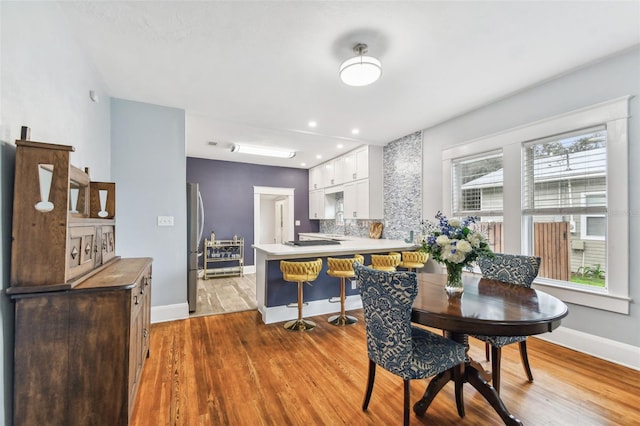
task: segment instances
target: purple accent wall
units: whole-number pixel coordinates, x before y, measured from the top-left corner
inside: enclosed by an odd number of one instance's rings
[[[304,169],[278,167],[187,157],[186,181],[198,183],[202,194],[205,213],[204,233],[203,238],[208,238],[213,229],[217,239],[230,239],[235,235],[245,238],[245,265],[254,265],[254,258],[251,246],[254,242],[254,190],[254,186],[294,188],[294,220],[300,220],[300,226],[296,226],[294,230],[296,239],[299,232],[318,232],[320,222],[309,219],[308,170]]]

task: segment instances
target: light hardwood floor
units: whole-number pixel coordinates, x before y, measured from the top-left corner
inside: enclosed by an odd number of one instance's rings
[[[197,300],[196,310],[190,314],[190,318],[202,316],[212,315],[256,309],[257,307],[256,297],[255,274],[245,274],[242,276],[222,277],[205,279],[198,279]]]
[[[351,311],[360,321],[356,326],[336,327],[327,324],[328,315],[315,317],[318,327],[307,333],[285,331],[281,324],[263,324],[256,310],[156,324],[152,326],[150,357],[146,360],[132,418],[132,425],[399,425],[402,420],[402,379],[379,368],[368,412],[361,410],[367,375],[367,357],[362,310]],[[520,364],[517,344],[503,348],[501,395],[508,409],[526,425],[640,425],[640,372],[610,363],[530,337],[528,347],[535,381],[529,384]],[[411,414],[411,425],[500,425],[500,419],[482,397],[469,385],[464,386],[466,417],[461,420],[457,415],[452,386],[450,382],[438,395],[422,419]],[[422,396],[428,380],[413,380],[411,386],[411,404]],[[472,339],[470,355],[485,364],[483,343]]]

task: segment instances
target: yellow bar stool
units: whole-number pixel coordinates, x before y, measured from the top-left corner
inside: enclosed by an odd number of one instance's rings
[[[413,251],[411,252],[402,252],[402,260],[399,266],[405,268],[409,271],[413,271],[415,269],[419,269],[424,267],[429,257],[429,253],[418,251]]]
[[[371,254],[371,268],[378,270],[389,272],[393,272],[396,271],[396,267],[400,264],[401,260],[401,255],[398,253],[390,253],[387,255],[379,255]]]
[[[322,259],[320,258],[313,261],[300,262],[296,261],[280,261],[280,269],[283,274],[283,280],[290,282],[296,282],[298,285],[298,303],[297,301],[298,315],[297,320],[293,320],[285,323],[284,328],[288,330],[297,331],[304,331],[311,330],[317,325],[312,321],[302,319],[302,309],[304,304],[303,299],[303,284],[306,283],[310,285],[312,281],[316,280],[322,268]]]
[[[339,301],[341,305],[340,315],[336,315],[329,318],[327,321],[333,325],[340,326],[348,325],[357,323],[357,319],[355,317],[346,315],[345,310],[345,301],[346,297],[345,284],[345,278],[355,278],[355,272],[353,268],[353,262],[365,263],[362,255],[354,255],[354,258],[327,258],[327,262],[328,268],[326,273],[330,276],[340,278],[340,299]],[[334,302],[331,298],[329,302]]]

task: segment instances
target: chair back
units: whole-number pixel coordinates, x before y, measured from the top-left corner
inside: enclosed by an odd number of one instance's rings
[[[429,255],[430,254],[425,252],[419,251],[414,251],[410,252],[402,252],[402,262],[417,263],[423,264],[427,262]]]
[[[353,268],[354,262],[364,263],[364,257],[356,254],[351,258],[327,258],[327,274],[331,276],[338,277],[354,277],[355,275]]]
[[[388,272],[377,270],[355,263],[354,267],[363,305],[367,345],[369,359],[389,371],[402,377],[407,376],[407,371],[411,369],[413,346],[412,339],[411,316],[412,305],[418,292],[416,273],[410,272]]]
[[[372,268],[385,271],[395,271],[395,268],[399,265],[401,261],[401,257],[400,253],[390,253],[387,255],[380,255],[372,254],[371,256]]]
[[[305,282],[314,281],[318,276],[322,268],[322,259],[319,258],[313,261],[280,261],[280,269],[283,274],[283,278],[285,281],[296,282]]]
[[[493,279],[525,287],[530,287],[538,274],[541,261],[541,257],[532,256],[516,255],[496,253],[494,257],[484,256],[477,259],[478,265],[484,278]]]

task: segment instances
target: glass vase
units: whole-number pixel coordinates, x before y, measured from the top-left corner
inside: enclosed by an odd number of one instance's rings
[[[464,290],[462,279],[462,265],[458,264],[454,264],[446,263],[447,273],[447,280],[446,284],[445,289],[448,294],[453,296],[462,294]]]

